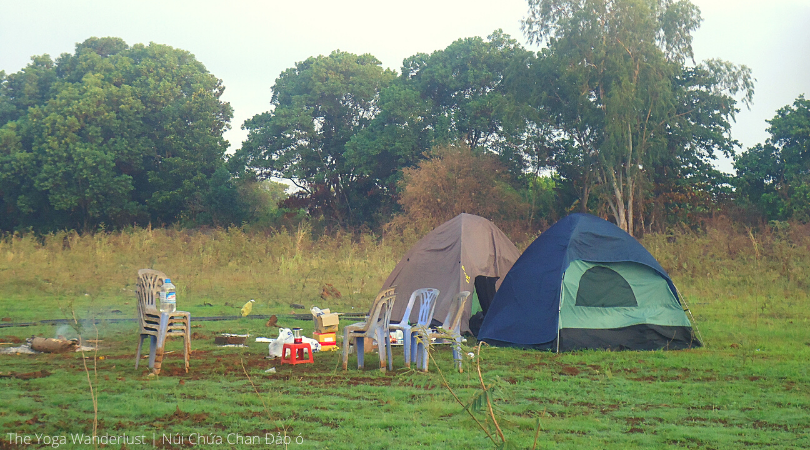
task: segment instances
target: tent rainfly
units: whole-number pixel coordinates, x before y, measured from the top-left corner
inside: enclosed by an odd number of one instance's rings
[[[651,254],[634,238],[610,222],[588,214],[572,214],[561,220],[540,235],[524,252],[504,279],[484,319],[478,338],[492,345],[525,347],[566,351],[589,348],[644,350],[667,349],[681,349],[701,346],[693,331],[672,280]]]
[[[416,243],[403,257],[385,281],[383,289],[397,285],[397,296],[392,313],[392,322],[401,320],[412,292],[421,288],[435,288],[440,290],[433,318],[441,323],[449,310],[453,297],[462,291],[476,291],[480,305],[485,312],[500,282],[521,254],[508,237],[489,220],[472,214],[461,214],[436,228]],[[470,331],[469,324],[472,301],[467,303],[461,322],[461,332]],[[410,320],[415,321],[418,314],[418,305],[414,305]]]

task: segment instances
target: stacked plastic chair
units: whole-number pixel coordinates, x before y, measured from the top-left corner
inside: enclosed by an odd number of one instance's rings
[[[149,367],[156,375],[160,373],[163,358],[166,339],[171,336],[182,336],[184,340],[184,367],[187,374],[189,367],[190,343],[191,339],[190,326],[190,313],[182,311],[169,312],[162,312],[157,309],[157,299],[162,286],[167,276],[162,272],[151,269],[140,269],[138,273],[138,279],[136,289],[139,326],[139,342],[136,355],[135,368],[138,369],[143,342],[146,337],[150,337],[150,346]]]

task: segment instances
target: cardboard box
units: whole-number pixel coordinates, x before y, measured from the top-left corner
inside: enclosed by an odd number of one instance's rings
[[[366,337],[365,339],[364,337],[364,353],[376,352],[377,350],[377,345],[376,341],[370,338]]]
[[[377,351],[376,341],[370,338],[364,338],[364,353],[369,353]],[[354,355],[355,351],[355,345],[349,345],[349,353]]]
[[[322,345],[336,345],[336,333],[333,332],[329,333],[321,333],[315,332],[312,337]]]
[[[315,327],[315,333],[336,333],[338,330],[339,316],[335,313],[331,313],[329,309],[324,309],[322,314],[317,316],[313,316]]]
[[[336,351],[339,349],[335,342],[331,343],[322,343],[320,349],[321,352]]]

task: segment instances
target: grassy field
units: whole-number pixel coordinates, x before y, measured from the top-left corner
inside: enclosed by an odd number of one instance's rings
[[[304,228],[287,233],[247,234],[239,230],[200,232],[139,229],[89,236],[66,233],[42,238],[9,236],[0,242],[0,317],[15,323],[72,318],[74,311],[80,325],[40,325],[0,328],[3,348],[32,336],[76,335],[78,329],[86,339],[101,339],[97,353],[0,355],[0,448],[93,448],[72,441],[91,435],[97,418],[97,436],[123,436],[130,442],[98,445],[105,448],[184,447],[242,448],[277,447],[276,440],[288,436],[291,448],[343,449],[368,448],[486,448],[501,440],[486,409],[473,411],[486,433],[454,399],[452,392],[466,403],[480,397],[481,387],[474,360],[467,359],[464,373],[453,372],[449,348],[438,347],[428,374],[404,370],[401,351],[395,353],[395,372],[379,373],[375,355],[368,355],[365,370],[342,370],[339,353],[316,353],[315,364],[290,367],[266,358],[267,345],[251,342],[247,348],[221,348],[213,345],[213,337],[223,332],[275,337],[259,318],[194,323],[190,373],[182,372],[182,343],[169,340],[162,375],[150,378],[144,366],[135,371],[136,323],[105,320],[135,316],[134,286],[137,269],[150,266],[168,273],[178,287],[179,307],[196,317],[235,315],[247,299],[255,298],[254,314],[278,314],[281,326],[300,326],[311,332],[311,322],[290,320],[291,303],[362,313],[393,266],[416,237],[331,236],[315,238]],[[810,235],[807,228],[782,224],[748,231],[720,222],[701,233],[681,232],[646,236],[642,242],[667,269],[690,306],[706,347],[678,352],[619,352],[585,351],[563,354],[482,347],[480,361],[482,377],[492,389],[493,412],[507,441],[516,448],[810,448],[810,300]],[[342,293],[340,298],[320,296],[327,283]]]

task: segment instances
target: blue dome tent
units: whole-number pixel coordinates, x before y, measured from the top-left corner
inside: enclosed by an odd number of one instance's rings
[[[695,337],[672,280],[651,254],[634,238],[613,224],[590,214],[572,214],[561,220],[540,235],[524,252],[506,275],[489,308],[478,335],[478,339],[497,346],[514,346],[565,351],[587,348],[646,350],[691,348],[702,345]]]

